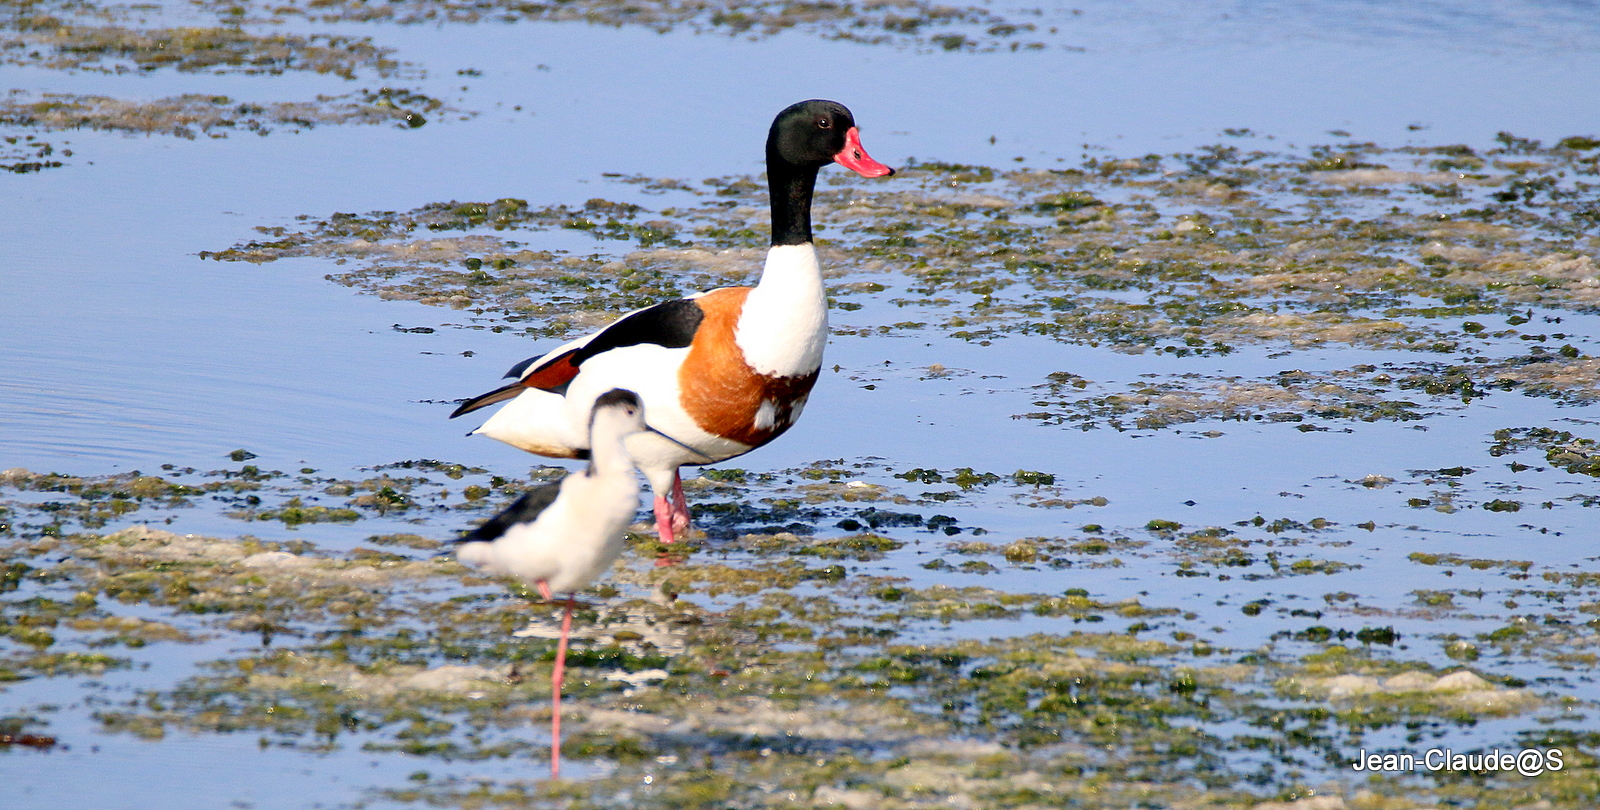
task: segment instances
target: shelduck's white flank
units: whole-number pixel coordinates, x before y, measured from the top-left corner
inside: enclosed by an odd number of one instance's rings
[[[484,435],[531,453],[554,458],[577,458],[587,443],[568,417],[568,399],[564,394],[527,387],[518,395],[508,401],[483,424],[468,435]]]
[[[828,336],[828,312],[826,292],[814,245],[808,244],[782,245],[770,248],[761,279],[745,300],[734,337],[747,365],[758,373],[775,377],[791,377],[809,374],[819,368]]]

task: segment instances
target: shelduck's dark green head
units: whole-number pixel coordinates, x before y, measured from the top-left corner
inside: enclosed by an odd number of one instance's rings
[[[778,114],[769,132],[767,154],[770,170],[775,159],[799,167],[820,167],[836,162],[868,178],[891,176],[893,169],[872,159],[861,145],[859,131],[850,109],[835,101],[814,99],[793,104]]]
[[[794,104],[778,114],[770,129],[766,147],[768,179],[771,192],[772,218],[772,245],[777,246],[808,244],[812,241],[810,207],[818,170],[831,163],[838,163],[869,179],[893,175],[893,169],[872,159],[861,145],[859,131],[850,110],[838,102],[814,99]]]

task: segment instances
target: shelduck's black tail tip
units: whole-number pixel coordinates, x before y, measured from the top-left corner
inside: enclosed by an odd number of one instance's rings
[[[448,418],[452,419],[493,404],[513,398],[524,391],[527,387],[519,381],[463,402]]]

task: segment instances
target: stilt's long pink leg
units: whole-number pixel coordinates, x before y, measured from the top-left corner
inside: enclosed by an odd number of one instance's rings
[[[691,524],[691,517],[684,493],[680,474],[675,471],[672,492],[672,521],[673,529],[678,532],[687,531]]]
[[[561,714],[561,695],[564,678],[564,669],[575,599],[574,595],[569,594],[564,610],[559,642],[551,680],[552,686],[552,740],[551,771],[552,779],[559,779],[561,732],[560,728]],[[537,584],[541,596],[548,602],[552,596],[548,583],[541,579]]]
[[[552,675],[552,754],[551,767],[552,779],[558,779],[560,767],[561,727],[561,696],[564,679],[564,668],[575,598],[570,593],[564,611],[561,632],[554,669]]]

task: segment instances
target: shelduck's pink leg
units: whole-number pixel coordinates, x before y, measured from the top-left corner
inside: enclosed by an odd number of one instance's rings
[[[564,610],[559,642],[551,680],[552,688],[552,738],[551,771],[552,779],[558,779],[560,768],[561,725],[561,696],[564,679],[564,668],[568,645],[572,616],[575,604],[573,595],[569,594]],[[537,583],[541,595],[547,600],[551,600],[551,593],[546,581],[541,580]]]
[[[672,492],[672,525],[675,532],[685,532],[691,527],[691,517],[684,493],[680,474],[675,471]]]
[[[671,504],[666,497],[656,496],[653,502],[655,520],[659,541],[665,543],[673,543],[675,539],[673,527],[675,521]]]

